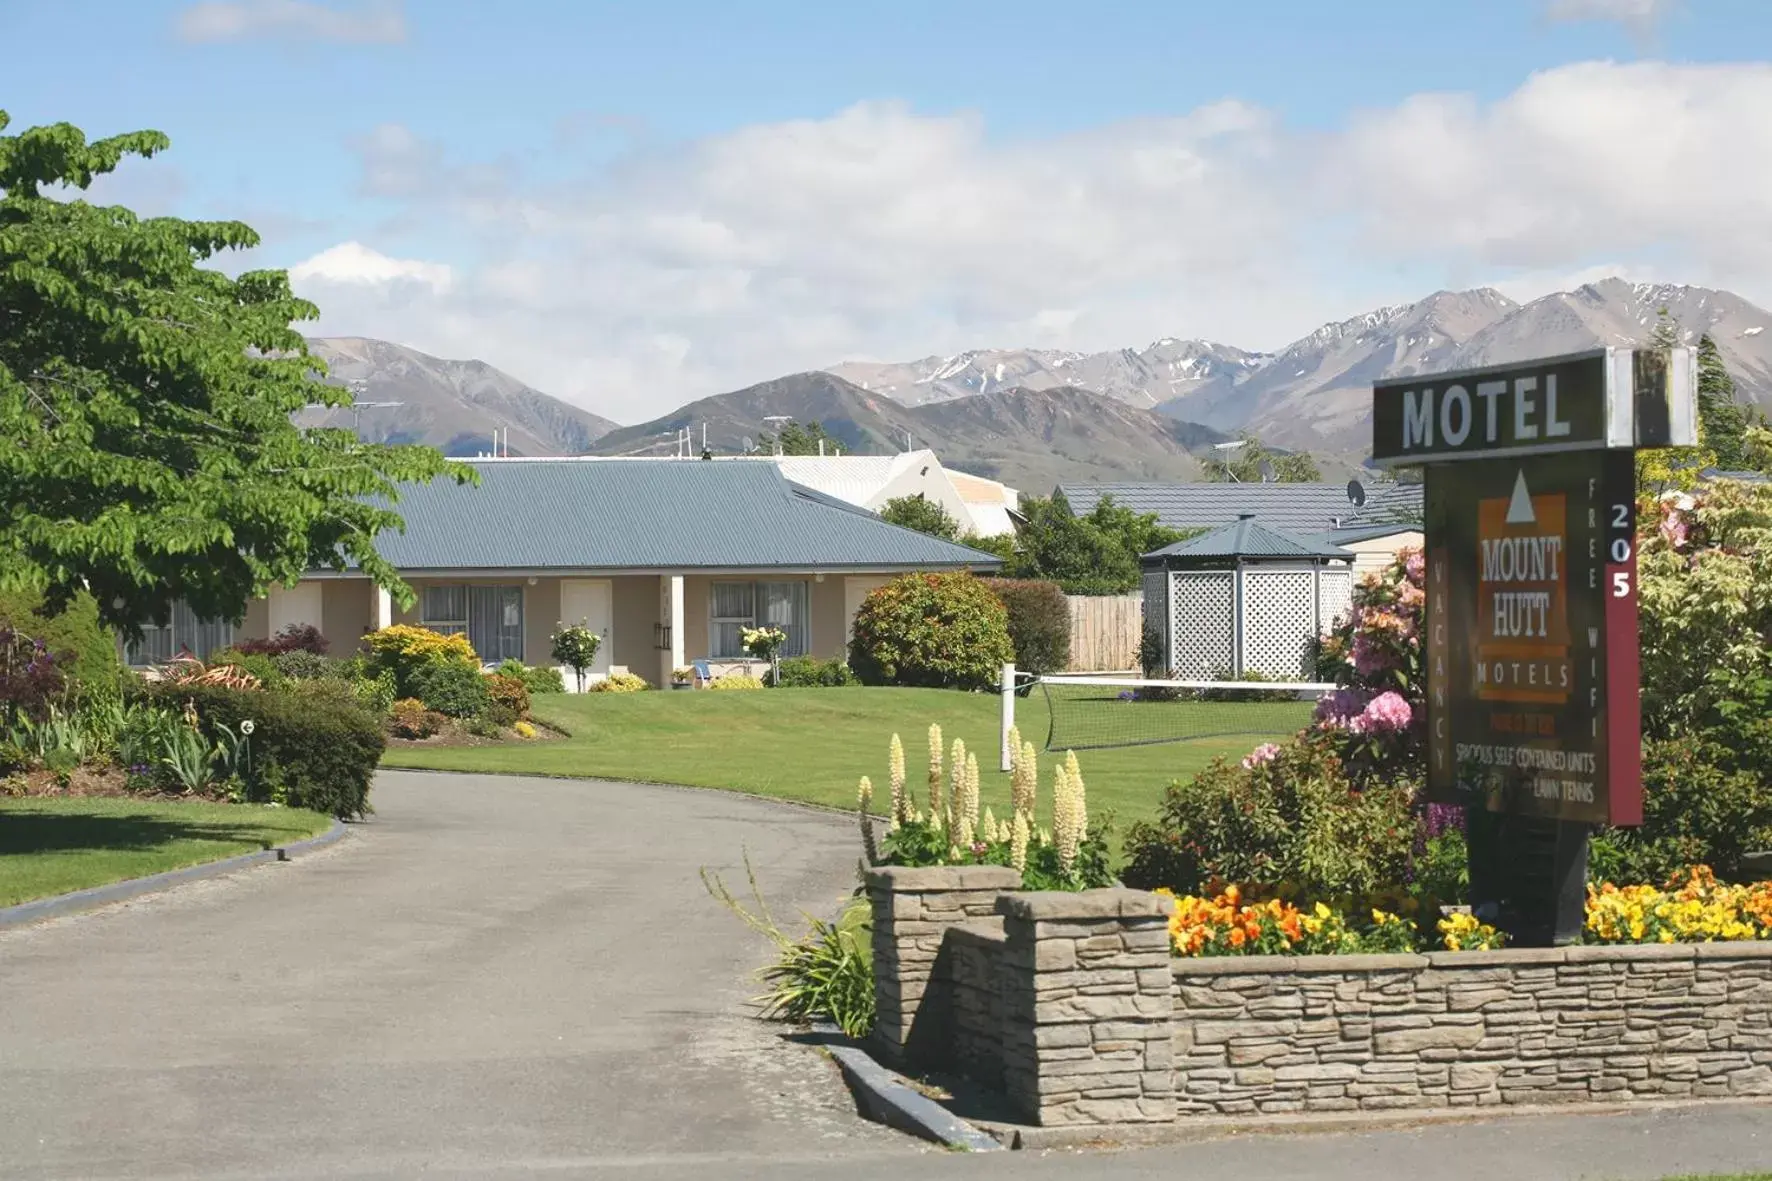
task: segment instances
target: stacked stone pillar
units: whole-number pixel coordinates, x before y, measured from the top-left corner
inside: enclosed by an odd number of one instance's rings
[[[1003,895],[996,903],[1004,923],[1007,994],[1002,1002],[1003,1074],[1006,1093],[1022,1118],[1040,1125],[1164,1122],[1177,1118],[1173,1062],[1173,981],[1167,928],[1174,900],[1145,892],[1115,888],[1074,893],[1034,892]]]
[[[872,909],[876,1005],[875,1048],[888,1060],[901,1064],[937,1064],[945,1059],[952,1041],[954,1019],[948,954],[944,956],[943,945],[948,929],[981,920],[994,921],[999,895],[1019,888],[1021,875],[1012,868],[992,866],[884,867],[867,871],[866,886]]]

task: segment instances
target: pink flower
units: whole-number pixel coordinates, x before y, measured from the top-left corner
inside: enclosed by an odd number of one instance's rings
[[[1366,633],[1362,632],[1354,636],[1351,655],[1356,672],[1362,676],[1372,676],[1388,669],[1392,666],[1392,655],[1382,644]]]
[[[1415,583],[1405,582],[1399,587],[1397,607],[1409,610],[1418,610],[1425,605],[1425,593],[1423,588]]]
[[[1407,700],[1395,691],[1385,691],[1371,701],[1349,727],[1359,733],[1396,733],[1407,729],[1413,720],[1413,711]]]
[[[1689,527],[1685,517],[1677,511],[1671,510],[1665,514],[1659,528],[1661,535],[1674,550],[1681,549],[1688,541]]]
[[[1403,556],[1404,568],[1408,581],[1416,587],[1423,585],[1425,573],[1425,556],[1423,550],[1413,548],[1404,551]]]
[[[1255,748],[1243,759],[1241,764],[1244,769],[1249,770],[1271,761],[1278,755],[1280,748],[1276,743],[1265,743]]]
[[[1367,701],[1357,688],[1341,688],[1325,695],[1318,701],[1313,717],[1317,723],[1333,728],[1338,728],[1347,724],[1349,720],[1360,715]]]

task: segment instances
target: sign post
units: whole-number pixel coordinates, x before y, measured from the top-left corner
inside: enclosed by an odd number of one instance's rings
[[[1639,824],[1642,818],[1635,551],[1635,447],[1689,445],[1696,437],[1692,350],[1603,350],[1534,362],[1385,381],[1374,386],[1374,463],[1425,467],[1427,799],[1465,807],[1473,905],[1523,946],[1570,942],[1579,935],[1583,919],[1587,835],[1594,826]]]

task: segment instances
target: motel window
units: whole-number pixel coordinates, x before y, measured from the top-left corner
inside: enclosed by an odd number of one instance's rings
[[[519,586],[442,585],[424,587],[421,591],[421,625],[443,634],[465,634],[483,663],[496,664],[506,659],[523,659],[523,588]]]
[[[181,655],[188,655],[206,661],[213,653],[232,645],[234,637],[234,627],[228,620],[200,620],[183,601],[174,603],[166,625],[143,625],[141,640],[125,644],[125,662],[134,668],[163,664]]]
[[[785,657],[806,655],[809,650],[809,606],[808,585],[803,581],[777,582],[753,582],[717,581],[712,584],[710,593],[711,655],[712,659],[741,659],[747,657],[742,638],[743,629],[766,626],[779,627],[787,636],[781,654]]]

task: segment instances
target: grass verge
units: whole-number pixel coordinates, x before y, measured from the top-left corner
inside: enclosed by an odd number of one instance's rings
[[[853,806],[860,775],[872,777],[877,809],[886,809],[888,744],[895,731],[905,744],[908,777],[919,804],[926,804],[927,730],[932,721],[941,724],[947,745],[959,737],[980,757],[982,802],[1007,816],[1009,776],[998,772],[999,697],[940,690],[857,687],[837,689],[784,689],[755,692],[670,692],[536,696],[535,716],[570,733],[570,738],[535,743],[509,742],[472,747],[406,747],[389,750],[383,765],[410,768],[621,779],[709,787],[841,807]],[[1170,780],[1189,777],[1217,756],[1241,757],[1262,740],[1240,737],[1079,752],[1093,816],[1112,810],[1118,828],[1153,815]],[[1047,704],[1037,693],[1017,704],[1017,721],[1028,738],[1041,746],[1047,731]],[[1041,806],[1050,808],[1052,755],[1042,755]]]
[[[303,809],[224,804],[140,801],[124,798],[26,798],[0,800],[0,907],[194,865],[295,842],[328,830],[331,817]]]

